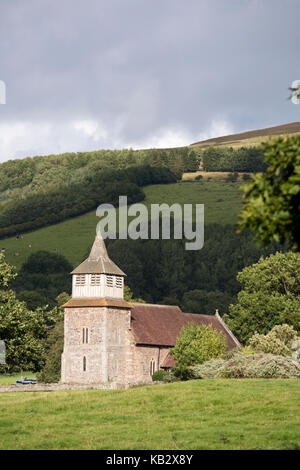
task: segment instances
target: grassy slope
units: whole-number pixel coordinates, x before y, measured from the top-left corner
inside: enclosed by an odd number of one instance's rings
[[[6,258],[9,263],[19,268],[31,252],[39,250],[57,251],[65,256],[75,266],[81,262],[93,240],[98,220],[95,215],[95,210],[84,215],[47,227],[25,234],[21,240],[13,237],[1,240],[0,247],[6,248]],[[146,195],[145,203],[149,209],[150,203],[166,203],[170,205],[174,203],[187,204],[205,203],[205,223],[211,223],[216,222],[225,224],[230,223],[235,223],[241,204],[240,183],[216,182],[201,182],[181,183],[166,185],[154,185],[144,188]],[[15,256],[16,251],[20,256]]]
[[[149,386],[117,391],[105,391],[89,390],[85,391],[31,392],[0,393],[0,449],[170,449],[174,450],[199,449],[271,449],[300,448],[300,435],[298,419],[300,408],[297,392],[299,388],[299,380],[247,380],[201,380],[155,386]]]
[[[197,142],[190,145],[192,147],[199,147],[204,149],[212,145],[216,147],[220,147],[229,146],[236,148],[243,146],[247,147],[250,146],[256,146],[260,144],[264,141],[271,137],[283,135],[291,135],[300,133],[300,122],[296,122],[283,125],[262,129],[255,130],[231,135],[214,138],[203,141]]]

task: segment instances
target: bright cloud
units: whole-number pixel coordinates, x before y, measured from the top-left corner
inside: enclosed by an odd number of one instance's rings
[[[0,124],[0,161],[16,158],[21,158],[26,156],[43,155],[55,153],[86,151],[107,148],[131,148],[135,149],[150,148],[165,148],[185,146],[197,141],[228,134],[233,132],[233,126],[227,121],[214,121],[200,133],[193,133],[188,130],[177,127],[160,129],[143,138],[132,140],[127,139],[122,127],[118,123],[110,129],[92,119],[58,123],[41,122],[19,122],[8,124]]]

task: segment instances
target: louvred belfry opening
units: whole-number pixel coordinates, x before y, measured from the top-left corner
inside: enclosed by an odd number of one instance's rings
[[[90,253],[89,257],[71,272],[73,279],[72,294],[72,298],[101,298],[105,297],[123,299],[124,278],[126,274],[109,258],[104,241],[99,230],[96,236]]]

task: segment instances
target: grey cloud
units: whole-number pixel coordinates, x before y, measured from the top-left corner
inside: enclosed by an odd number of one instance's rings
[[[0,105],[0,159],[5,159],[30,154],[109,147],[113,148],[131,144],[144,146],[148,142],[155,146],[155,139],[162,144],[164,135],[182,134],[192,141],[206,135],[217,122],[227,122],[230,129],[239,131],[299,120],[300,108],[287,101],[288,87],[292,80],[299,78],[298,47],[300,40],[299,16],[300,5],[298,0],[267,0],[263,2],[255,0],[163,0],[58,0],[13,0],[0,0],[0,78],[7,84],[7,105]],[[93,122],[90,127],[73,124],[86,121]],[[25,123],[26,130],[22,130],[16,123]]]

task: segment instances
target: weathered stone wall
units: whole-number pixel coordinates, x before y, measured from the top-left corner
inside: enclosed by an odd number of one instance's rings
[[[95,383],[104,383],[115,380],[113,378],[120,378],[121,382],[125,382],[126,372],[126,362],[127,342],[126,331],[128,330],[130,321],[130,315],[128,309],[115,309],[104,307],[79,308],[74,307],[65,309],[65,322],[64,351],[62,355],[62,375],[61,379],[63,383],[80,383],[84,384]],[[88,343],[83,343],[83,328],[88,328]],[[84,356],[86,359],[86,371],[83,366]]]
[[[150,383],[152,380],[150,372],[150,362],[155,361],[155,370],[159,369],[170,349],[153,346],[136,346],[134,338],[130,328],[130,310],[121,308],[103,307],[67,307],[65,311],[65,322],[64,351],[62,355],[62,369],[61,382],[71,384],[95,384],[112,382],[125,385],[140,383]],[[88,328],[88,343],[83,343],[83,328]],[[83,366],[84,356],[86,363],[86,371]]]
[[[46,384],[22,385],[0,385],[0,393],[3,392],[45,392],[65,390],[81,390],[94,389],[101,390],[120,389],[129,388],[126,385],[113,382],[102,384],[68,384],[56,383]]]
[[[150,372],[150,365],[151,361],[155,361],[155,370],[158,370],[165,359],[169,351],[169,348],[158,347],[154,346],[136,346],[133,337],[132,338],[130,345],[129,357],[127,365],[128,372],[127,375],[129,383],[148,383],[152,382],[152,378]]]

